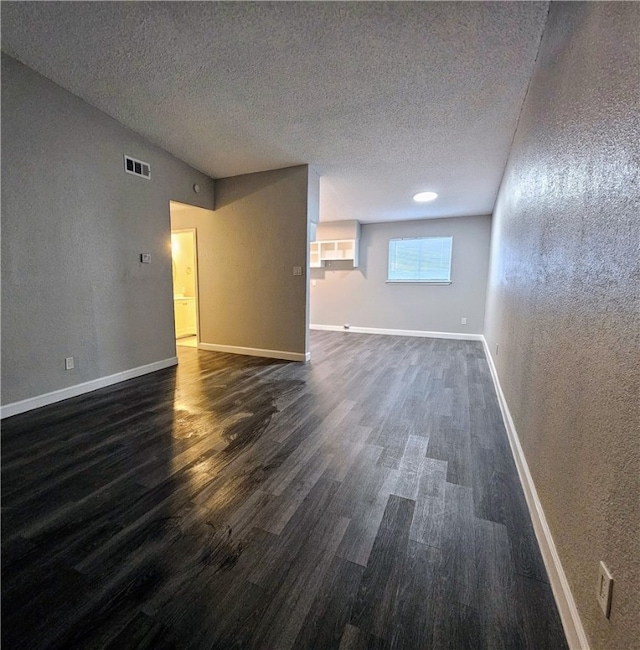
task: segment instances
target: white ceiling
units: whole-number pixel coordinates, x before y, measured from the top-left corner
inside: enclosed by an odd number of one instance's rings
[[[487,2],[281,2],[2,2],[2,49],[198,169],[216,178],[309,162],[321,176],[321,220],[356,219],[366,222],[491,213],[536,55],[548,8],[547,3]],[[435,190],[440,196],[433,204],[415,204],[410,197],[420,190]]]

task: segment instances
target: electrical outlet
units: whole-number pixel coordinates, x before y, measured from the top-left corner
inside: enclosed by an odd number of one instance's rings
[[[613,579],[607,568],[602,561],[599,564],[598,588],[597,591],[597,599],[606,617],[609,618],[610,614],[613,583]]]
[[[293,269],[293,275],[296,276],[302,276],[302,267],[300,266],[294,266]]]
[[[461,323],[462,325],[466,325],[467,323],[467,319],[466,317],[462,317],[461,319]]]
[[[316,280],[315,279],[311,281],[311,286],[314,286],[314,288],[317,284]]]
[[[140,262],[144,264],[148,264],[151,263],[151,255],[147,253],[141,253],[140,256]]]
[[[74,369],[74,357],[69,357],[65,358],[65,370],[70,370]]]

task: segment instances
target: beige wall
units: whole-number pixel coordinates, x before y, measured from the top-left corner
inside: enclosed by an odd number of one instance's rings
[[[353,326],[386,329],[414,330],[478,334],[483,332],[486,283],[489,255],[491,220],[490,216],[478,216],[368,224],[362,225],[360,230],[359,267],[353,270],[351,262],[334,261],[325,263],[325,267],[311,269],[311,277],[316,283],[311,288],[311,324],[343,326],[346,322]],[[387,284],[388,254],[389,240],[394,237],[453,236],[452,263],[452,281],[451,285],[407,284]],[[322,237],[340,233],[331,231],[330,221]],[[467,317],[467,325],[460,324],[463,317]]]
[[[213,181],[150,143],[75,96],[6,55],[2,56],[2,399],[4,405],[174,357],[175,351],[173,316],[169,199],[213,207]],[[151,181],[124,173],[123,153],[151,163]],[[77,367],[72,371],[64,371],[64,358],[74,355]],[[152,254],[152,264],[140,264],[139,255],[143,252]],[[202,187],[200,194],[193,193],[194,182]]]
[[[299,353],[307,352],[307,315],[308,199],[309,171],[306,165],[216,180],[216,211],[180,209],[172,211],[172,229],[197,228],[200,319],[200,343]],[[293,266],[302,266],[303,276],[293,276]]]
[[[639,257],[640,199],[640,5],[631,3],[552,3],[534,77],[529,89],[495,211],[485,333],[539,495],[592,648],[618,650],[640,648],[640,433],[639,405],[640,347]],[[610,621],[603,616],[595,597],[599,564],[603,560],[615,579]]]

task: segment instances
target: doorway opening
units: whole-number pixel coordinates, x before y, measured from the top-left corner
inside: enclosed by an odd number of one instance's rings
[[[174,312],[176,339],[177,345],[193,347],[198,347],[199,337],[197,259],[196,229],[171,230]]]

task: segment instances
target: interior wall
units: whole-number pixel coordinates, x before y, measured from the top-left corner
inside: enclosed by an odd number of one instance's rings
[[[307,337],[308,191],[309,177],[307,165],[215,180],[216,204],[215,211],[191,210],[186,206],[172,212],[172,229],[196,228],[199,272],[200,343],[303,354],[307,352]],[[293,266],[302,267],[302,276],[293,276]]]
[[[150,143],[98,110],[10,57],[2,55],[2,404],[8,404],[175,356],[169,205],[171,199],[213,207],[214,191],[213,181]],[[124,172],[123,153],[151,163],[151,180],[146,180]],[[64,371],[64,358],[75,356],[75,370]],[[151,264],[140,264],[141,252],[151,253]],[[192,190],[195,182],[203,188],[198,195]]]
[[[311,269],[311,323],[318,325],[345,325],[386,329],[413,330],[481,334],[483,330],[486,282],[489,256],[491,221],[490,216],[478,216],[367,224],[362,224],[359,251],[359,266],[353,270],[350,262],[335,261],[325,262],[325,267]],[[453,236],[452,263],[452,284],[446,285],[401,283],[388,285],[387,278],[389,240],[393,238]],[[463,317],[467,319],[467,325],[460,324]]]
[[[593,649],[637,648],[640,637],[640,340],[639,260],[640,238],[640,47],[640,5],[633,3],[580,3],[552,3],[535,72],[523,109],[495,210],[485,333],[554,540]],[[605,618],[596,600],[599,561],[605,563],[615,578],[610,621]]]

